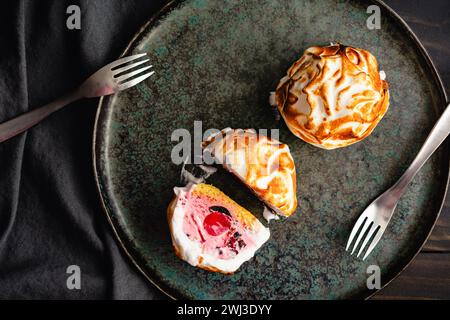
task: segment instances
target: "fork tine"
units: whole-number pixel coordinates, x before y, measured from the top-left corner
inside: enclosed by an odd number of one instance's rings
[[[367,235],[364,240],[357,255],[357,257],[359,257],[363,251],[369,241],[377,230],[379,231],[378,227],[380,226],[374,223],[373,222],[372,226],[367,234]]]
[[[351,252],[351,255],[353,255],[353,254],[357,248],[361,241],[364,235],[371,226],[372,224],[373,226],[373,221],[369,221],[369,219],[367,219],[365,223],[361,229],[361,230]]]
[[[134,68],[149,61],[149,59],[144,59],[146,60],[139,61],[137,62],[123,67],[115,70],[113,70],[113,75],[117,75],[122,73],[126,71]]]
[[[365,260],[375,247],[378,243],[380,240],[385,230],[380,228],[377,233],[375,237],[372,241],[370,245],[363,258],[363,262]]]
[[[118,87],[119,90],[125,90],[138,84],[154,74],[155,72],[153,71],[136,78],[124,83],[120,84]]]
[[[362,214],[358,219],[353,228],[349,237],[346,248],[346,250],[347,252],[357,232],[364,221],[367,217],[366,218],[364,214]]]
[[[139,54],[122,58],[115,61],[110,64],[111,69],[115,68],[116,67],[134,60],[147,55],[147,53],[141,53],[143,54]]]
[[[146,66],[148,67],[141,68],[137,70],[133,71],[129,73],[127,73],[115,79],[120,83],[123,82],[130,78],[139,74],[151,68],[153,66]]]

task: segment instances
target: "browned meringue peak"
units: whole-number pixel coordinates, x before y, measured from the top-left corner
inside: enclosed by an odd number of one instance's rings
[[[296,174],[295,165],[288,146],[274,139],[258,133],[252,129],[243,130],[228,128],[206,140],[203,144],[204,150],[209,153],[226,169],[235,175],[245,184],[264,202],[273,210],[277,213],[284,216],[289,216],[294,213],[297,207],[296,190]]]
[[[306,142],[327,149],[331,149],[348,146],[365,138],[371,133],[387,111],[389,103],[388,83],[380,75],[376,58],[370,52],[357,48],[336,44],[323,47],[316,46],[305,50],[303,56],[291,66],[285,77],[281,79],[275,94],[275,103],[291,132]]]

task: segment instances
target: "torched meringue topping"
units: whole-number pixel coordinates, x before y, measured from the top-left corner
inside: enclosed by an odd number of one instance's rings
[[[297,207],[296,190],[296,174],[295,165],[288,146],[274,139],[269,138],[265,135],[259,134],[253,129],[241,130],[243,129],[225,129],[220,133],[211,137],[204,142],[203,146],[206,152],[208,152],[226,169],[235,175],[244,183],[270,207],[275,212],[284,216],[289,216],[294,213]]]
[[[290,67],[286,76],[281,79],[275,94],[275,103],[290,130],[297,136],[306,142],[327,149],[331,149],[348,146],[365,138],[371,133],[387,111],[389,103],[389,96],[388,85],[384,78],[384,72],[379,73],[377,59],[367,51],[352,47],[337,44],[324,47],[312,47],[306,50],[303,56]]]

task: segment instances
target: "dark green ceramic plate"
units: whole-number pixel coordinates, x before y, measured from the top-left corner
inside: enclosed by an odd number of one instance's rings
[[[449,159],[447,145],[441,147],[418,175],[403,198],[381,242],[365,262],[349,255],[344,249],[350,231],[358,216],[369,203],[396,180],[414,157],[445,105],[445,94],[434,68],[419,42],[398,16],[381,3],[381,30],[369,30],[366,25],[368,1],[316,0],[312,1],[256,0],[195,0],[171,5],[146,25],[131,43],[125,54],[147,52],[157,74],[141,85],[101,101],[96,126],[94,148],[96,178],[106,212],[120,243],[133,261],[148,279],[171,297],[203,299],[233,299],[364,298],[374,293],[366,288],[367,266],[376,264],[381,268],[381,283],[386,284],[404,268],[420,249],[437,219],[446,189]],[[180,167],[171,162],[171,150],[177,143],[170,140],[174,129],[185,128],[192,132],[195,119],[203,121],[203,128],[281,128],[281,141],[289,144],[297,165],[299,210],[288,220],[271,223],[271,240],[233,276],[220,275],[193,268],[176,257],[172,249],[166,218],[166,208],[172,196],[172,188],[179,184]],[[275,122],[267,102],[269,93],[306,47],[336,41],[367,49],[377,57],[390,85],[391,103],[389,111],[371,136],[364,141],[346,148],[330,151],[315,148],[294,137],[283,124]],[[237,198],[243,189],[234,188],[234,194]],[[222,174],[221,184],[231,177]]]

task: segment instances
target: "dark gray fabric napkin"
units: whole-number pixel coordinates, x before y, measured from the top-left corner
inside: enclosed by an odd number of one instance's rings
[[[77,102],[28,132],[0,145],[0,299],[146,299],[163,297],[158,291],[148,284],[127,259],[116,244],[100,204],[93,176],[91,147],[93,126],[98,99]],[[55,1],[2,1],[0,12],[0,122],[28,110],[48,103],[75,87],[98,68],[116,59],[124,49],[132,37],[148,19],[162,7],[165,1],[148,0],[132,1],[115,0]],[[81,30],[69,30],[66,25],[67,9],[71,5],[78,5],[81,10]],[[81,271],[81,290],[68,290],[66,268],[71,265],[78,265]]]

